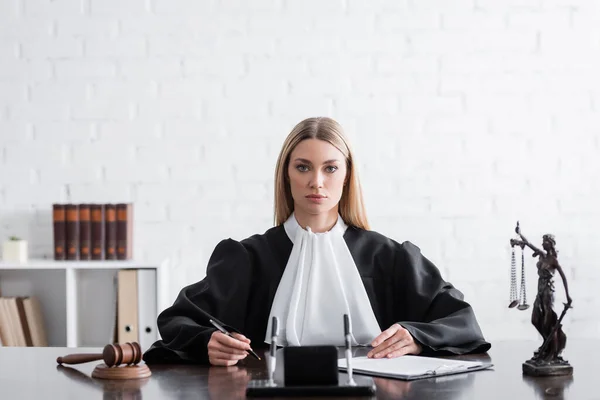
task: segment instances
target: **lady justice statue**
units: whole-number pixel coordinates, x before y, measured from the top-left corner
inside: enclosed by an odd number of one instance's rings
[[[543,342],[531,359],[523,362],[523,373],[527,375],[539,376],[558,375],[572,375],[573,367],[559,355],[566,345],[566,336],[562,329],[562,320],[567,311],[571,306],[572,300],[569,294],[567,281],[564,272],[557,259],[556,242],[554,236],[549,234],[543,235],[542,242],[542,250],[533,245],[522,235],[518,221],[515,230],[519,238],[510,240],[511,247],[520,246],[522,250],[528,246],[533,252],[532,257],[539,257],[537,262],[538,276],[538,286],[537,295],[533,304],[531,322],[543,338]],[[553,309],[554,295],[553,275],[557,270],[560,275],[565,290],[567,301],[559,318]],[[511,307],[515,305],[511,303]]]

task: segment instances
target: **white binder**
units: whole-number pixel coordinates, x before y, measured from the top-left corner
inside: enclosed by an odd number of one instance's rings
[[[144,353],[158,338],[157,323],[157,300],[156,295],[157,291],[156,270],[150,269],[137,269],[138,299],[138,311],[139,343]]]

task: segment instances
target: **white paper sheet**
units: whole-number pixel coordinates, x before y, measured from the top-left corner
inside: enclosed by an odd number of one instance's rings
[[[364,357],[356,357],[351,359],[351,365],[354,373],[375,376],[387,377],[408,380],[461,373],[490,368],[493,364],[485,362],[429,357],[409,355],[387,359],[375,359]],[[338,368],[342,370],[346,370],[347,364],[346,359],[338,359]]]

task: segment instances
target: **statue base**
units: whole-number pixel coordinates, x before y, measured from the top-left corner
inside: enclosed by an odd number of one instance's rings
[[[560,357],[558,359],[547,361],[540,360],[535,358],[526,361],[522,364],[523,374],[531,376],[556,376],[573,375],[573,367],[565,360]]]

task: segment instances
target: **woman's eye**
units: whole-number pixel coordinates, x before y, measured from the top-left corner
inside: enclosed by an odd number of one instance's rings
[[[327,168],[326,166],[326,171],[330,173],[331,173],[335,172],[338,168],[334,166],[328,166]]]
[[[296,169],[301,172],[305,172],[308,171],[308,167],[305,165],[298,165],[297,164]]]

